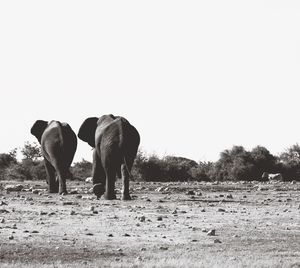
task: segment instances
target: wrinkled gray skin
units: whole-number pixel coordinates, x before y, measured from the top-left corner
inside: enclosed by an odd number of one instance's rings
[[[124,117],[109,115],[104,115],[99,118],[95,117],[87,118],[81,126],[78,133],[78,137],[94,148],[93,153],[93,172],[92,176],[93,180],[93,189],[95,194],[99,199],[104,193],[104,199],[111,200],[116,198],[114,189],[116,176],[121,177],[123,182],[122,200],[130,200],[131,198],[129,192],[129,179],[130,173],[138,148],[140,141],[140,137],[138,132]]]
[[[36,137],[41,145],[42,152],[47,175],[47,182],[49,186],[49,192],[52,193],[67,194],[66,185],[66,179],[73,177],[69,170],[77,147],[77,139],[76,135],[71,128],[67,123],[62,123],[58,121],[51,121],[49,122],[41,120],[37,120],[34,124],[31,129],[31,133]]]

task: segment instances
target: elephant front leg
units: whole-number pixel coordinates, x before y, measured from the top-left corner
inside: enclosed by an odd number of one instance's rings
[[[131,198],[129,192],[129,174],[128,170],[126,166],[126,164],[122,164],[121,167],[122,179],[123,183],[122,196],[122,200],[131,200]]]
[[[44,159],[44,161],[47,177],[48,189],[49,193],[58,193],[59,189],[59,185],[58,182],[55,177],[55,169],[50,162],[46,159]]]

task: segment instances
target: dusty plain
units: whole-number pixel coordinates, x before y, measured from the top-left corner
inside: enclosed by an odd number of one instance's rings
[[[281,182],[261,183],[256,182],[224,183],[199,182],[173,183],[130,182],[132,201],[122,201],[118,199],[113,201],[97,200],[90,192],[91,184],[77,181],[67,182],[69,195],[48,194],[46,182],[27,181],[23,182],[11,181],[1,181],[0,186],[0,267],[156,267],[300,267],[300,183],[285,183]],[[19,184],[22,190],[10,191],[5,188]],[[119,180],[116,185],[117,198],[120,198],[121,185]]]

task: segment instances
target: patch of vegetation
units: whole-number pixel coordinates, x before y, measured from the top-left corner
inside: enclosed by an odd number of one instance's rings
[[[215,162],[200,162],[198,163],[193,160],[182,157],[172,156],[166,156],[161,158],[154,154],[148,155],[144,152],[139,150],[132,169],[132,180],[141,181],[158,181],[162,182],[167,181],[241,181],[250,181],[255,180],[260,181],[264,180],[263,173],[281,173],[284,180],[300,180],[300,147],[297,143],[278,156],[274,156],[264,147],[258,146],[249,151],[245,150],[244,146],[234,146],[230,149],[225,150],[221,152],[219,160]],[[19,150],[23,157],[21,161],[16,160],[17,149],[14,149],[8,153],[0,153],[0,180],[10,179],[23,180],[44,180],[46,177],[46,172],[44,167],[40,145],[36,143],[25,142],[24,147]],[[71,168],[71,172],[75,180],[83,180],[92,175],[92,163],[82,158],[82,161],[74,163]]]

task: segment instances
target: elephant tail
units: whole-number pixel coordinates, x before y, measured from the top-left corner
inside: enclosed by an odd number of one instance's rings
[[[64,136],[62,123],[58,121],[57,120],[58,128],[60,142],[62,147],[64,146],[64,138],[65,138]]]

